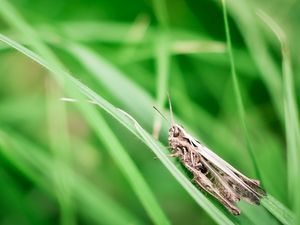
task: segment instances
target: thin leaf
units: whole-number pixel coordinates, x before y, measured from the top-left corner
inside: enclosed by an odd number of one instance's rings
[[[97,103],[98,105],[114,117],[120,122],[128,129],[134,134],[142,140],[154,151],[157,156],[172,174],[183,186],[186,190],[203,209],[219,224],[234,224],[233,220],[226,215],[222,212],[212,203],[194,186],[191,183],[174,165],[167,157],[162,150],[162,144],[158,145],[158,142],[153,139],[152,136],[142,129],[137,123],[133,124],[132,121],[128,120],[126,116],[105,100],[91,90],[86,86],[79,81],[75,79],[70,75],[64,71],[52,66],[40,57],[33,52],[27,49],[4,36],[0,34],[0,40],[1,40],[24,54],[53,73],[57,74],[62,76],[75,86],[90,99]]]
[[[27,40],[32,42],[31,44],[36,51],[46,59],[50,62],[50,67],[55,70],[60,72],[52,71],[54,76],[61,86],[66,85],[65,89],[70,93],[74,95],[75,98],[81,99],[82,97],[77,94],[77,90],[72,86],[68,85],[75,82],[73,78],[62,70],[66,70],[63,65],[53,52],[41,41],[34,29],[33,30],[30,26],[7,1],[1,0],[0,3],[0,11],[6,20],[15,27],[22,32]],[[155,224],[168,224],[168,220],[160,206],[156,202],[155,198],[151,193],[149,187],[146,195],[141,195],[141,192],[136,193],[139,198],[143,204],[148,214]],[[142,175],[139,174],[138,170],[132,170],[137,172],[133,174],[127,173],[127,178],[132,178],[128,180],[134,188],[135,191],[139,191],[140,189],[136,187],[134,180],[134,175],[139,175],[139,181],[142,181],[138,184],[143,184],[143,188],[147,186],[145,182],[143,182]],[[93,115],[97,114],[95,109],[90,106],[87,107],[81,107],[81,109],[85,109],[87,113],[88,112]],[[133,163],[131,163],[131,168],[134,168]],[[120,161],[116,161],[119,163],[125,163]],[[124,165],[120,165],[120,167],[124,168]],[[91,126],[95,123],[91,122]],[[83,104],[78,104],[81,106]]]
[[[168,84],[170,61],[168,42],[168,37],[167,33],[164,32],[158,37],[155,52],[156,58],[156,69],[157,73],[156,84],[157,89],[156,92],[156,105],[159,109],[163,109],[164,103],[166,99],[166,95],[168,92],[167,88]],[[160,115],[156,114],[156,117],[154,122],[153,133],[155,138],[158,138],[161,126],[161,119],[162,119]]]
[[[283,224],[288,225],[295,224],[294,222],[294,220],[295,222],[293,213],[289,210],[280,202],[270,195],[269,195],[264,199],[262,201],[262,205],[272,214]]]
[[[296,215],[295,221],[298,225],[300,222],[300,196],[299,192],[300,186],[300,167],[299,163],[300,159],[300,131],[298,115],[299,115],[297,105],[293,82],[293,73],[291,65],[290,52],[287,38],[284,32],[275,21],[264,12],[262,11],[258,11],[258,14],[266,24],[270,28],[277,38],[281,46],[282,60],[282,69],[284,89],[284,101],[285,123],[286,132],[288,169],[289,189],[290,198],[293,203],[293,209]]]
[[[280,93],[282,93],[282,86],[280,78],[280,74],[279,69],[267,48],[268,45],[260,31],[252,5],[248,2],[244,0],[239,1],[235,0],[227,0],[227,3],[230,14],[234,19],[245,41],[249,51],[256,65],[260,72],[261,78],[269,92],[274,106],[276,110],[278,116],[281,122],[283,122],[283,112],[282,108],[283,104],[282,97]]]
[[[223,15],[226,37],[227,41],[228,53],[230,61],[231,71],[231,75],[234,88],[234,93],[238,110],[238,114],[239,118],[242,128],[244,139],[246,140],[247,148],[248,152],[250,156],[258,179],[261,179],[261,177],[253,149],[250,139],[246,123],[245,112],[244,106],[238,81],[238,80],[235,67],[235,63],[232,48],[228,19],[226,5],[226,1],[222,0],[223,10]]]

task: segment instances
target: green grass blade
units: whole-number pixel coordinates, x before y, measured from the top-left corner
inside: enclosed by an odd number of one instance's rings
[[[235,68],[232,50],[230,36],[229,32],[229,28],[226,9],[225,0],[223,0],[223,10],[225,25],[227,39],[228,45],[228,49],[231,63],[232,75],[235,91],[235,96],[236,94],[238,104],[240,119],[243,125],[244,133],[245,134],[248,145],[248,150],[249,152],[255,167],[257,174],[258,178],[260,175],[258,167],[256,162],[254,153],[252,149],[247,129],[245,121],[245,117],[244,115],[245,113],[238,84]],[[283,220],[284,223],[291,224],[292,220],[289,216],[282,216],[282,213],[278,210],[281,210],[279,206],[276,211],[275,209],[270,206],[273,206],[269,199],[266,199],[264,202],[267,209],[272,209],[271,213],[275,213],[272,215],[274,215],[279,219]],[[270,197],[273,199],[275,198]]]
[[[156,82],[156,88],[157,86],[156,93],[157,97],[156,98],[156,107],[159,109],[163,109],[164,103],[166,99],[168,91],[167,88],[169,73],[170,61],[169,50],[168,41],[168,37],[166,33],[162,33],[158,38],[155,50],[156,66],[157,75]],[[153,133],[155,138],[158,138],[162,119],[160,115],[156,114],[155,120],[154,122]]]
[[[65,49],[74,56],[89,74],[95,78],[100,84],[105,86],[109,91],[110,95],[114,96],[119,101],[126,107],[126,111],[130,112],[147,130],[150,130],[152,126],[152,119],[154,111],[152,107],[155,103],[155,100],[137,84],[132,82],[125,73],[118,69],[110,62],[105,58],[94,51],[92,49],[77,43],[73,43],[64,46]],[[215,140],[221,145],[231,150],[235,148],[236,144],[234,140],[235,136],[229,133],[227,127],[216,121],[207,113],[205,113],[205,109],[200,109],[193,106],[189,111],[194,111],[196,114],[201,115],[196,123],[199,123],[199,127],[204,127],[203,131],[204,133],[205,127],[214,127],[217,132],[220,133],[222,138]],[[185,102],[189,105],[192,104],[188,98],[183,99],[178,96],[177,92],[173,91],[172,96],[174,95],[174,99],[180,99],[180,101]],[[170,124],[164,123],[162,127],[166,134],[169,125]],[[189,127],[182,121],[178,121],[186,127]],[[182,95],[188,91],[184,89]],[[134,97],[135,101],[131,101]],[[174,89],[178,88],[176,85]],[[122,89],[120,86],[122,83]],[[183,110],[179,108],[179,110]]]
[[[61,102],[57,101],[62,95],[61,91],[50,79],[47,83],[47,96],[46,100],[47,104],[48,129],[49,137],[49,144],[52,155],[54,159],[54,170],[53,168],[54,186],[55,192],[57,193],[57,197],[59,204],[61,212],[61,225],[75,225],[75,216],[73,200],[73,195],[72,190],[69,184],[70,183],[69,178],[67,172],[61,167],[59,162],[64,162],[64,164],[68,165],[72,164],[71,163],[70,138],[68,129],[67,118],[67,112],[65,107]]]
[[[154,99],[151,99],[150,95],[139,87],[138,84],[134,83],[129,79],[127,74],[118,69],[109,61],[91,49],[77,43],[73,44],[65,45],[65,47],[83,66],[86,71],[98,81],[101,86],[105,86],[111,95],[120,101],[127,111],[132,115],[148,130],[150,130],[152,125],[152,115],[155,113],[152,107],[154,104]],[[175,89],[180,91],[173,92],[174,99],[180,102],[185,102],[187,111],[192,111],[199,116],[199,120],[193,121],[203,128],[201,132],[207,132],[207,127],[213,127],[217,133],[222,134],[216,141],[223,147],[221,153],[228,150],[228,153],[234,153],[234,149],[239,149],[236,145],[236,136],[228,132],[228,128],[221,123],[217,122],[207,113],[205,113],[205,109],[201,109],[193,105],[192,109],[187,109],[188,105],[192,104],[189,98],[181,99],[178,94],[184,95],[188,90],[181,90],[174,84]],[[163,130],[166,135],[169,124],[164,122]],[[182,121],[177,120],[186,127],[190,127]],[[180,107],[178,110],[184,111]],[[120,83],[122,84],[122,88],[120,88]],[[134,97],[135,101],[131,101]],[[175,77],[178,78],[178,77],[175,73]]]
[[[267,196],[267,197],[262,200],[262,205],[284,225],[290,225],[295,224],[295,218],[293,213],[288,209],[280,202],[270,195]]]
[[[230,14],[234,19],[245,41],[249,51],[256,65],[260,72],[262,80],[269,92],[274,106],[278,116],[281,122],[283,122],[283,115],[282,90],[282,86],[280,78],[280,72],[271,54],[267,48],[268,44],[266,42],[264,38],[257,22],[256,17],[252,6],[248,1],[226,0],[227,4]]]
[[[130,119],[138,134],[144,142],[156,155],[169,171],[176,179],[186,190],[203,209],[219,224],[234,224],[234,222],[229,219],[226,215],[222,213],[194,186],[192,184],[175,166],[161,149],[163,148],[162,144],[157,141],[138,124],[138,122],[125,112],[121,111]]]
[[[300,168],[299,164],[300,156],[300,129],[299,124],[297,103],[294,89],[293,78],[293,73],[291,65],[290,52],[287,38],[283,30],[279,27],[277,23],[263,11],[259,11],[258,14],[266,24],[270,28],[277,38],[281,46],[282,60],[282,69],[284,90],[283,94],[284,98],[285,126],[286,133],[287,149],[288,180],[289,194],[293,204],[293,209],[296,215],[295,223],[298,224],[300,223],[300,196],[299,192],[300,186]]]
[[[64,76],[89,98],[96,102],[102,108],[114,117],[124,125],[128,129],[141,139],[155,152],[157,156],[172,174],[183,186],[186,190],[203,209],[219,224],[223,224],[230,225],[235,223],[228,216],[222,212],[212,203],[195,187],[192,184],[174,165],[161,149],[163,148],[161,144],[159,146],[157,143],[152,137],[152,136],[145,131],[140,129],[140,125],[138,127],[129,120],[128,120],[126,116],[109,103],[102,98],[80,82],[72,77],[67,73],[63,71],[58,68],[53,67],[48,63],[40,57],[33,52],[16,43],[4,36],[0,34],[0,40],[1,40],[24,54],[53,73]],[[140,130],[136,131],[136,126]]]
[[[102,82],[108,84],[111,89],[111,93],[117,94],[116,96],[120,99],[124,98],[127,99],[132,99],[131,93],[126,93],[121,90],[117,88],[116,82],[108,82],[112,79],[118,79],[122,80],[126,77],[119,71],[117,72],[108,62],[98,55],[91,50],[83,46],[77,44],[71,46],[71,48],[67,47],[70,51],[76,58],[80,59],[80,61],[91,74],[96,77]],[[124,84],[124,88],[130,90],[136,90],[137,92],[141,89],[137,89],[133,84],[126,80],[125,82],[121,82]],[[110,71],[114,71],[114,78],[109,77],[104,74],[110,74]],[[135,100],[145,95],[142,91],[141,94],[136,94]],[[213,127],[220,126],[220,124],[215,125],[209,124],[205,127]],[[228,142],[232,138],[224,138],[224,142],[225,140],[228,146]],[[205,118],[202,125],[205,124],[204,121],[209,123],[209,120]],[[151,102],[147,104],[147,108],[151,108]],[[224,134],[228,134],[224,127]],[[146,109],[139,112],[143,112],[147,110]],[[196,111],[195,107],[194,109],[190,111]],[[188,101],[186,99],[184,102]],[[259,224],[259,221],[256,223]],[[121,92],[118,94],[116,93]],[[143,102],[146,103],[146,101]],[[135,105],[132,106],[135,107]],[[247,214],[247,212],[244,213]]]
[[[170,47],[168,42],[169,36],[168,29],[169,31],[169,21],[167,8],[167,4],[165,0],[160,1],[156,0],[153,0],[153,4],[154,12],[158,21],[161,30],[158,34],[158,38],[156,39],[155,48],[155,59],[157,76],[156,81],[156,88],[157,86],[156,93],[156,107],[162,109],[166,98],[167,88],[168,77],[169,73],[170,61],[169,51]],[[157,113],[156,115],[153,128],[153,136],[158,139],[161,126],[161,117]]]
[[[64,69],[64,67],[57,58],[52,52],[39,38],[34,30],[23,20],[9,3],[4,0],[1,0],[0,4],[2,11],[0,11],[4,16],[5,19],[24,34],[27,39],[32,41],[31,45],[32,45],[35,50],[46,59],[51,62],[52,66],[58,68]],[[137,169],[135,169],[134,164],[128,160],[127,162],[132,166],[127,168],[131,168],[131,172],[134,171],[131,176],[131,174],[127,172],[127,177],[132,186],[135,187],[134,190],[139,192],[137,194],[142,202],[146,210],[153,221],[157,224],[168,224],[168,220],[159,205],[157,204],[155,199],[150,192],[150,188],[146,188],[146,194],[142,195],[141,193],[142,189],[138,188],[135,183],[134,178],[138,176],[139,185],[143,185],[143,188],[147,187],[146,183],[143,180]],[[54,73],[53,74],[61,86],[69,83],[66,81],[66,77],[60,75],[64,73]],[[124,169],[125,165],[123,161],[119,160],[118,163],[121,163],[120,167]],[[92,107],[86,107],[89,111],[95,115],[95,110],[92,110]],[[70,93],[76,94],[76,90],[71,89]],[[91,122],[92,126],[95,123]]]
[[[135,84],[129,79],[125,76],[110,62],[106,59],[91,49],[80,44],[76,43],[69,43],[63,48],[73,55],[96,80],[107,88],[112,96],[119,100],[127,109],[139,119],[144,120],[146,117],[148,120],[143,121],[146,127],[152,127],[153,110],[151,105],[154,105],[154,101],[149,94],[145,92],[142,88]],[[134,96],[135,101],[131,101]],[[150,104],[151,108],[147,110]],[[141,108],[146,109],[141,111]]]
[[[177,178],[198,204],[204,208],[204,210],[208,211],[208,214],[212,216],[218,223],[222,224],[222,216],[226,216],[222,213],[207,200],[199,191],[194,189],[193,185],[191,185],[190,181],[185,178],[176,168],[173,168],[173,165],[168,158],[167,158],[162,161],[167,168],[172,174],[174,173]],[[87,87],[77,80],[73,78],[71,79],[81,91],[85,93],[85,95],[97,102],[99,105],[101,107],[114,117],[120,122],[128,129],[136,135],[137,137],[142,138],[140,134],[136,130],[136,128],[132,125],[130,121],[128,121],[124,115],[120,114],[118,110],[98,95],[93,92]],[[60,74],[64,74],[66,76],[70,76],[66,72],[53,68],[47,63],[42,59],[34,53],[27,49],[21,46],[2,35],[0,35],[0,39],[3,41],[29,57],[44,67],[48,69],[53,72]],[[163,146],[156,146],[157,154],[161,154],[165,156],[163,152],[159,153],[158,150]],[[219,215],[220,214],[222,215],[216,218],[215,219],[215,215]],[[149,146],[152,146],[152,143],[149,143]],[[285,211],[288,212],[288,209],[285,208]],[[280,215],[276,217],[280,219]],[[149,138],[152,139],[151,135]],[[281,205],[283,208],[285,207]],[[280,208],[278,205],[278,209]],[[230,223],[234,223],[233,221]],[[288,222],[285,224],[289,224]]]
[[[82,107],[81,110],[86,116],[86,118],[98,137],[102,140],[112,158],[113,158],[126,178],[147,212],[155,224],[171,224],[167,218],[164,214],[154,195],[133,161],[130,157],[104,119],[97,112],[95,115],[94,111],[87,110],[86,105],[79,105]]]
[[[299,224],[300,219],[300,166],[299,95],[299,67],[297,63],[300,46],[297,41],[299,34],[295,1],[284,4],[270,0],[264,2],[243,0],[200,1],[134,1],[125,10],[116,2],[110,4],[108,0],[96,1],[91,5],[85,2],[69,4],[64,0],[58,4],[50,4],[51,0],[40,1],[36,4],[31,4],[27,1],[0,0],[0,19],[2,39],[24,52],[26,56],[0,40],[0,157],[0,176],[5,183],[1,189],[2,222],[8,224],[38,224],[44,219],[49,223],[72,225],[76,223],[109,224],[169,223],[163,211],[174,223],[206,224],[230,222],[235,224],[252,225]],[[243,214],[234,218],[219,201],[207,193],[198,194],[200,188],[196,187],[194,192],[190,174],[175,157],[168,159],[174,168],[155,155],[171,153],[166,147],[169,125],[168,120],[159,120],[161,116],[153,109],[154,105],[168,118],[168,110],[165,100],[166,92],[170,94],[174,108],[174,116],[176,123],[183,125],[190,134],[248,177],[258,177],[267,193],[259,206],[242,201],[236,203]],[[101,199],[101,193],[117,205],[116,212],[105,210],[105,198]],[[159,141],[150,135],[160,123]],[[58,85],[63,91],[54,93],[53,86],[49,89],[49,83]],[[145,185],[147,193],[141,193]]]
[[[154,12],[156,16],[158,21],[162,28],[167,28],[168,26],[169,21],[168,16],[166,1],[164,0],[158,1],[160,0],[152,0],[153,2],[153,4]]]
[[[234,88],[234,92],[238,109],[238,113],[240,122],[242,127],[244,137],[247,145],[247,149],[250,156],[258,179],[261,179],[261,177],[258,166],[256,161],[255,154],[253,150],[248,131],[246,123],[245,112],[244,106],[236,73],[235,64],[234,58],[232,50],[232,46],[229,27],[226,5],[226,1],[222,0],[223,10],[223,17],[225,26],[225,30],[227,42],[228,52],[230,61],[231,69],[231,75]]]
[[[24,35],[24,39],[30,43],[33,48],[36,49],[39,54],[42,55],[53,63],[53,64],[63,68],[63,66],[57,58],[47,46],[41,41],[40,40],[37,33],[32,29],[18,13],[10,3],[5,0],[0,0],[0,14],[2,14],[4,20],[5,20]]]

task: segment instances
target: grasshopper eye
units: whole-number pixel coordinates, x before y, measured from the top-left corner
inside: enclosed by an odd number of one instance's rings
[[[176,128],[175,128],[173,133],[173,137],[178,137],[179,135],[179,130]]]
[[[173,134],[174,137],[178,137],[179,136],[179,132],[177,131],[176,130]]]

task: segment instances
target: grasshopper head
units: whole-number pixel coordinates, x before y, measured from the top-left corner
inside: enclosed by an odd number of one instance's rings
[[[169,130],[169,137],[173,138],[177,138],[184,135],[184,131],[183,127],[177,124],[173,124]]]

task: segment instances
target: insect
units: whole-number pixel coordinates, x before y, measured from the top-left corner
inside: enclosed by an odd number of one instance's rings
[[[241,211],[234,204],[242,199],[252,204],[259,205],[262,197],[266,196],[266,192],[260,187],[260,182],[257,180],[251,179],[245,176],[216,154],[185,131],[183,127],[174,122],[170,97],[168,97],[169,101],[171,125],[169,132],[168,142],[173,157],[178,157],[181,162],[187,170],[191,172],[193,176],[193,181],[196,185],[216,198],[221,203],[234,215],[240,215]]]

